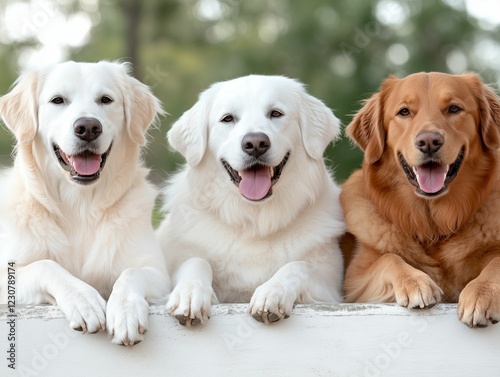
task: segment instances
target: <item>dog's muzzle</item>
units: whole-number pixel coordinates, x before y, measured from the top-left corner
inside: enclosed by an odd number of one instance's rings
[[[465,153],[465,147],[462,147],[455,160],[451,165],[444,164],[437,158],[429,156],[425,159],[423,163],[417,166],[410,166],[402,154],[403,153],[398,153],[399,160],[409,182],[416,187],[417,194],[429,198],[436,197],[446,192],[448,186],[456,177],[459,171],[463,161]]]
[[[112,143],[106,152],[102,154],[97,154],[90,149],[86,149],[76,154],[72,155],[66,154],[57,144],[53,144],[54,152],[62,168],[70,174],[70,178],[77,183],[86,185],[95,182],[100,176],[100,174],[104,167],[108,156],[112,147]]]
[[[231,180],[239,189],[242,195],[247,199],[253,201],[261,201],[271,196],[273,186],[277,183],[288,160],[291,152],[287,152],[283,159],[278,165],[274,167],[259,163],[253,164],[246,168],[240,171],[234,170],[227,161],[221,160]]]

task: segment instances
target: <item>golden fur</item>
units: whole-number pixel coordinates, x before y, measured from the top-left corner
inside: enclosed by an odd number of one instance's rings
[[[459,318],[469,326],[483,326],[500,321],[500,191],[498,153],[500,145],[500,108],[498,96],[474,74],[450,75],[439,73],[418,73],[402,79],[391,77],[384,82],[380,91],[372,96],[354,118],[346,132],[365,152],[362,168],[354,173],[344,184],[341,199],[349,232],[357,238],[358,244],[352,262],[346,272],[345,286],[346,300],[352,302],[372,301],[393,302],[410,307],[429,307],[438,302],[458,302]],[[443,188],[435,193],[427,193],[417,181],[416,169],[432,154],[432,159],[449,168]],[[428,146],[440,144],[438,151],[433,153],[419,149],[419,136],[440,134]],[[461,160],[461,165],[454,179],[447,176]]]

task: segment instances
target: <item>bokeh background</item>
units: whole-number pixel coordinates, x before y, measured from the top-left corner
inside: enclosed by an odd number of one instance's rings
[[[284,75],[296,78],[306,84],[309,92],[324,101],[346,125],[360,106],[360,101],[376,91],[382,80],[390,74],[401,76],[420,71],[437,71],[456,73],[472,70],[477,72],[497,90],[500,84],[500,1],[492,0],[245,0],[0,0],[0,94],[6,93],[21,70],[65,60],[90,61],[118,59],[133,62],[135,76],[150,86],[163,103],[170,115],[164,118],[160,127],[150,132],[151,141],[145,154],[147,164],[153,169],[151,179],[158,184],[182,162],[182,158],[168,149],[165,135],[171,124],[196,102],[198,94],[214,82],[254,73]],[[343,137],[327,150],[327,158],[339,182],[344,181],[351,172],[360,165],[361,152]],[[10,165],[14,140],[4,126],[0,131],[0,165]]]

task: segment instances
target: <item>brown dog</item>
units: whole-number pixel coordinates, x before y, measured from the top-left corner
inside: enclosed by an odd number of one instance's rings
[[[346,272],[345,286],[346,300],[352,302],[372,301],[395,302],[406,307],[430,307],[439,302],[458,302],[459,320],[472,327],[483,326],[500,321],[500,177],[499,173],[500,121],[499,97],[474,74],[454,75],[439,73],[418,73],[402,79],[391,77],[384,82],[379,93],[374,94],[365,104],[347,128],[347,133],[365,152],[362,167],[344,183],[341,199],[349,232],[356,236],[358,243],[352,262]]]

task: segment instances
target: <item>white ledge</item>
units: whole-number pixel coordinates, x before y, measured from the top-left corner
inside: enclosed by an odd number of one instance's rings
[[[112,344],[106,333],[84,334],[71,330],[64,316],[56,306],[16,307],[15,352],[16,371],[8,369],[9,341],[9,312],[5,306],[0,306],[0,376],[99,376],[306,376],[345,376],[349,377],[406,376],[500,376],[500,325],[471,330],[457,320],[456,305],[441,304],[427,310],[410,310],[394,305],[351,304],[331,305],[297,305],[289,319],[268,326],[257,322],[246,313],[246,305],[213,305],[211,318],[207,325],[190,328],[183,327],[160,306],[150,307],[149,329],[143,342],[133,347],[123,347]]]

